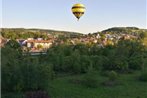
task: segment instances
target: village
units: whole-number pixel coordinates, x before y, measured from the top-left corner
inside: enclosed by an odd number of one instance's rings
[[[28,52],[32,53],[45,52],[43,53],[47,52],[48,49],[54,45],[64,44],[68,44],[72,45],[81,44],[91,45],[94,44],[100,47],[103,47],[107,45],[112,45],[116,44],[119,40],[135,39],[139,38],[137,36],[130,34],[121,33],[119,34],[115,34],[103,33],[99,32],[101,33],[87,34],[83,35],[78,37],[77,36],[67,37],[63,36],[65,37],[61,39],[59,37],[51,35],[48,36],[48,39],[38,38],[34,38],[20,39],[16,39],[16,40],[20,45],[22,48],[23,52]],[[0,47],[2,47],[8,42],[9,42],[10,39],[3,38],[1,35],[0,40]]]

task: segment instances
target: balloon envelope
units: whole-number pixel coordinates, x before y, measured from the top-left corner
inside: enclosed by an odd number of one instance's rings
[[[82,15],[83,17],[83,15],[85,12],[85,6],[82,4],[75,4],[74,6],[73,4],[72,11],[72,12],[78,20],[79,20]]]

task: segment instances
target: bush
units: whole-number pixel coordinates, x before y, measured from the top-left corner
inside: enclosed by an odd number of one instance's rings
[[[145,72],[141,73],[141,75],[139,77],[140,81],[144,81],[147,82],[147,72]]]
[[[111,71],[108,76],[110,81],[116,81],[118,77],[118,75],[115,71]]]
[[[40,44],[38,44],[37,47],[38,49],[42,49],[44,47]]]
[[[23,69],[21,69],[22,73],[21,76],[22,74],[22,79],[19,80],[22,81],[23,90],[28,91],[44,90],[48,88],[49,85],[51,80],[53,79],[54,73],[51,65],[47,65],[41,64],[43,65],[28,65],[23,67]]]
[[[45,90],[48,86],[48,85],[53,78],[54,77],[54,73],[53,69],[51,65],[41,64],[39,64],[38,58],[34,57],[25,57],[25,58],[20,61],[22,62],[13,62],[18,60],[15,58],[11,58],[12,60],[13,61],[9,60],[9,62],[2,62],[2,82],[1,80],[2,86],[2,91],[5,92],[19,92],[24,91]]]
[[[129,68],[132,69],[137,70],[142,68],[142,64],[143,64],[141,57],[132,57],[131,59],[130,57],[129,64]]]
[[[110,71],[112,72],[109,72],[108,76],[108,80],[104,81],[102,84],[105,86],[115,86],[119,84],[118,80],[117,82],[118,74],[114,71]]]
[[[12,91],[21,90],[21,83],[18,82],[22,82],[18,80],[21,78],[20,64],[19,63],[21,59],[21,57],[19,51],[17,51],[17,50],[10,47],[9,47],[5,46],[7,47],[2,48],[1,55],[2,53],[1,67],[2,71],[1,69],[1,81],[2,79],[1,83],[2,91]]]

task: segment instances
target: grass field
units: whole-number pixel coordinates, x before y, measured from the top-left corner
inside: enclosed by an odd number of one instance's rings
[[[51,97],[52,98],[147,98],[147,82],[142,82],[138,80],[138,76],[140,75],[140,72],[134,72],[136,73],[128,74],[121,74],[118,79],[119,85],[113,86],[106,86],[102,85],[102,81],[103,82],[107,80],[107,77],[102,76],[98,73],[94,74],[97,78],[98,82],[98,87],[94,88],[89,88],[81,84],[71,82],[74,80],[78,80],[84,77],[87,74],[79,75],[69,75],[63,76],[61,75],[56,78],[52,81],[51,85],[48,90],[49,94]],[[4,97],[4,95],[2,95],[2,98],[19,98],[23,98],[22,94],[18,94],[10,93],[12,94],[8,94]]]
[[[103,85],[102,84],[103,80],[104,81],[108,79],[105,77],[103,77],[98,74],[95,75],[97,75],[98,83],[98,87],[96,88],[88,88],[83,85],[79,84],[77,84],[70,82],[71,80],[75,79],[79,79],[85,75],[68,76],[64,77],[62,77],[58,78],[53,81],[52,84],[50,91],[50,96],[51,94],[52,98],[147,98],[147,84],[146,82],[142,82],[137,79],[139,78],[137,78],[140,73],[138,72],[136,72],[132,74],[124,74],[119,76],[119,82],[120,84],[116,86],[107,87]]]

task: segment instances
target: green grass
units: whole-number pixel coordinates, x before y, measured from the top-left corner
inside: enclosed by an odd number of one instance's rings
[[[141,72],[137,72],[130,74],[123,74],[119,75],[119,76],[118,80],[120,84],[118,85],[109,87],[107,86],[102,85],[102,82],[106,81],[109,78],[102,76],[97,72],[97,73],[93,74],[97,77],[98,83],[98,87],[96,88],[89,88],[81,84],[71,82],[73,81],[71,80],[78,80],[84,77],[87,74],[79,75],[67,75],[61,76],[61,75],[55,79],[51,82],[51,86],[49,87],[48,92],[51,97],[52,98],[147,98],[147,82],[142,82],[138,80],[138,76],[139,76]],[[21,94],[7,94],[7,96],[6,97],[2,96],[2,98],[23,98]]]
[[[98,87],[96,88],[88,88],[83,85],[79,84],[72,83],[70,80],[75,79],[79,79],[85,75],[68,76],[55,79],[52,83],[52,85],[49,91],[52,98],[147,98],[147,83],[139,81],[137,77],[137,76],[141,73],[137,72],[133,74],[128,74],[120,75],[119,78],[120,85],[115,86],[111,87],[107,87],[102,85],[102,82],[108,79],[105,77],[103,77],[98,74],[97,75],[98,83]]]

